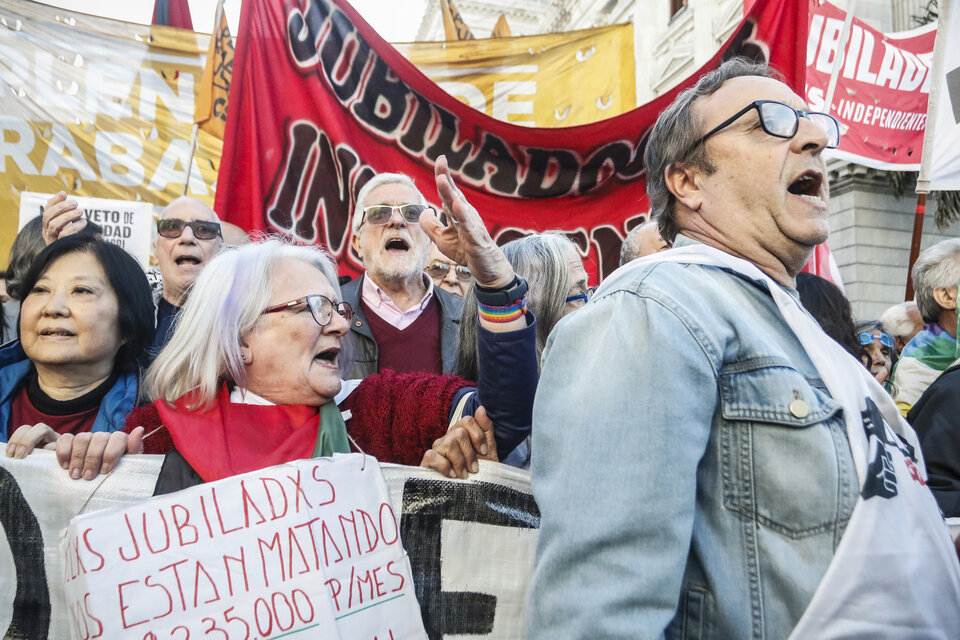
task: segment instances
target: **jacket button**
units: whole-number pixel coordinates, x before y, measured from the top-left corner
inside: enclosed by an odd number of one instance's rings
[[[809,415],[809,406],[805,401],[800,398],[799,390],[794,389],[794,398],[789,405],[789,409],[792,415],[799,419],[803,419]]]
[[[355,326],[360,327],[362,326],[362,322],[359,320],[358,319],[355,323]]]

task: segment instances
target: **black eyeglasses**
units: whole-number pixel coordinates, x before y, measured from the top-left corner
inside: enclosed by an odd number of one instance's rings
[[[427,275],[436,280],[444,279],[452,268],[455,272],[457,277],[460,281],[465,282],[471,279],[472,275],[467,267],[450,263],[435,261],[424,268]]]
[[[388,223],[392,217],[394,210],[398,210],[403,220],[408,224],[418,224],[420,215],[426,210],[433,208],[426,205],[416,204],[391,205],[381,204],[368,206],[363,209],[363,217],[360,223],[367,222],[374,225],[384,225]]]
[[[695,149],[709,138],[722,130],[750,111],[757,110],[762,128],[770,136],[786,139],[793,138],[797,133],[799,126],[799,118],[804,117],[818,126],[826,133],[827,139],[826,148],[834,148],[838,147],[840,140],[839,124],[835,118],[825,113],[800,110],[779,102],[768,100],[758,100],[751,103],[712,129],[698,140],[691,149]]]
[[[185,227],[190,227],[195,238],[199,240],[209,240],[222,236],[220,224],[216,222],[204,221],[187,221],[175,218],[166,218],[157,221],[157,229],[158,235],[167,238],[179,238],[182,234]]]
[[[322,327],[330,323],[334,309],[346,321],[350,321],[352,317],[352,306],[346,302],[335,303],[325,296],[318,294],[313,294],[288,302],[269,307],[262,312],[265,314],[277,312],[302,304],[307,304],[315,321]]]
[[[860,332],[858,335],[859,341],[862,346],[870,345],[874,340],[878,340],[882,345],[890,348],[894,348],[894,342],[891,336],[885,332],[878,334],[874,334],[870,332]]]
[[[569,297],[565,298],[565,302],[568,303],[580,301],[581,304],[586,304],[593,296],[597,288],[598,287],[594,286],[586,289],[580,293]]]

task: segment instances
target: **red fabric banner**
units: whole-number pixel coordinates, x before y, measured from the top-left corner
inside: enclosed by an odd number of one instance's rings
[[[192,18],[187,0],[155,0],[155,3],[152,20],[152,25],[170,26],[189,30],[193,32]]]
[[[804,85],[805,60],[796,43],[806,43],[808,0],[758,0],[714,58],[673,90],[630,112],[594,124],[563,129],[528,128],[497,121],[461,103],[434,84],[371,29],[344,0],[250,0],[243,3],[215,208],[224,219],[249,230],[260,229],[323,245],[336,256],[343,274],[357,275],[363,268],[349,246],[350,225],[355,193],[377,172],[402,172],[412,177],[430,202],[438,204],[433,175],[433,160],[444,153],[462,191],[479,211],[499,244],[532,231],[563,230],[578,245],[594,282],[617,267],[622,236],[649,213],[641,155],[645,137],[660,111],[702,74],[736,53],[766,60],[783,73],[786,81],[801,95]]]
[[[930,24],[908,32],[883,34],[854,17],[829,112],[840,122],[842,134],[840,148],[829,153],[845,160],[884,170],[918,170],[926,121],[933,47],[936,34],[936,24]],[[824,104],[830,78],[838,52],[846,13],[828,2],[811,0],[807,50],[807,84],[805,98],[812,109],[826,111]]]

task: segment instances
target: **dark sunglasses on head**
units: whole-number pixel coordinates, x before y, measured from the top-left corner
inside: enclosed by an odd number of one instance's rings
[[[882,345],[890,348],[894,348],[894,342],[891,336],[887,333],[881,333],[877,335],[870,332],[860,332],[858,335],[859,341],[862,346],[870,345],[875,340],[879,340]]]
[[[469,280],[472,276],[468,268],[463,266],[450,263],[445,263],[438,261],[434,261],[425,268],[425,272],[432,278],[438,280],[446,277],[451,269],[454,269],[459,280],[465,282]]]
[[[799,126],[799,118],[803,117],[815,124],[823,130],[827,138],[826,148],[837,148],[840,141],[839,124],[833,116],[824,113],[799,110],[780,102],[768,100],[758,100],[751,103],[712,129],[698,140],[693,148],[697,147],[708,139],[728,126],[750,111],[754,110],[758,112],[761,126],[767,134],[775,137],[787,139],[793,138],[797,134]]]
[[[216,222],[204,221],[187,221],[175,218],[158,219],[157,226],[158,235],[167,238],[178,238],[182,235],[184,228],[190,227],[195,238],[199,240],[208,240],[213,239],[219,236],[222,237],[220,224]]]
[[[334,310],[345,320],[349,322],[352,317],[352,306],[346,302],[335,303],[325,296],[318,294],[312,294],[298,299],[269,307],[262,312],[266,314],[277,312],[302,304],[307,304],[312,315],[317,324],[322,327],[330,324]]]
[[[408,224],[417,224],[419,221],[420,214],[431,207],[419,204],[388,205],[384,204],[367,206],[363,210],[363,217],[361,223],[366,222],[375,225],[384,225],[388,223],[392,217],[394,210],[398,210],[403,220]]]

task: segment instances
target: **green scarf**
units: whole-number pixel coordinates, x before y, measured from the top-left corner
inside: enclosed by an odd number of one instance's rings
[[[351,453],[350,445],[344,420],[338,407],[334,402],[330,401],[321,406],[318,432],[313,457],[329,457],[336,453]]]

